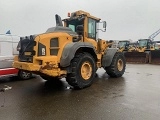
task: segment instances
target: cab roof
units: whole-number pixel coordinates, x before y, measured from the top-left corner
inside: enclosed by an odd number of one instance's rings
[[[91,15],[87,12],[80,10],[77,11],[72,13],[71,12],[71,17],[74,17],[82,15],[86,15],[86,16],[94,19],[98,21],[102,20],[101,19],[93,16]],[[66,19],[70,19],[71,18],[66,18]],[[65,20],[65,19],[64,19],[64,20]]]

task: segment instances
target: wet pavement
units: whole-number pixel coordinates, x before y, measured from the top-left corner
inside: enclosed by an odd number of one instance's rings
[[[138,64],[127,64],[126,73],[120,78],[109,78],[103,69],[98,69],[96,78],[94,83],[90,87],[80,90],[75,90],[71,89],[67,83],[64,78],[59,82],[52,82],[46,81],[42,79],[38,76],[35,78],[28,80],[17,80],[17,78],[7,79],[0,79],[0,87],[7,85],[12,86],[12,89],[4,93],[0,93],[0,120],[156,120],[160,119],[160,75],[159,73],[160,69],[160,65]]]

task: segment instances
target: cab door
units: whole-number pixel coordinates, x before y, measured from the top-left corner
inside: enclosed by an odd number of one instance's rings
[[[85,32],[84,41],[87,42],[91,43],[95,48],[97,51],[97,40],[96,42],[97,35],[97,31],[96,33],[97,25],[96,27],[97,23],[97,20],[96,20],[92,18],[87,18],[85,21],[85,25],[86,23],[85,27],[87,27],[83,29],[85,29]]]

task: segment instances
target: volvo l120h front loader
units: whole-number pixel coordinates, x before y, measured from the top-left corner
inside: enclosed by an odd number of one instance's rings
[[[119,52],[116,48],[109,48],[111,43],[105,40],[103,40],[97,37],[99,30],[106,31],[106,21],[101,22],[99,18],[93,16],[86,12],[80,10],[72,13],[67,19],[63,19],[64,25],[62,23],[60,16],[56,15],[56,27],[49,28],[45,33],[36,35],[32,35],[21,38],[18,48],[19,48],[19,55],[15,57],[14,64],[13,62],[13,67],[20,69],[38,74],[43,78],[47,80],[53,80],[59,78],[65,77],[67,82],[72,86],[76,88],[83,88],[87,87],[91,85],[94,79],[97,69],[102,67],[105,69],[109,76],[114,77],[121,77],[124,73],[126,65],[125,59],[123,53]],[[103,28],[101,29],[98,28],[97,24],[103,24]]]

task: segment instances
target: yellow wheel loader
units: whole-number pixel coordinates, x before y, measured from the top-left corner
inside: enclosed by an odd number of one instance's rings
[[[138,39],[137,45],[134,46],[136,46],[134,50],[130,51],[130,50],[129,48],[127,53],[126,51],[125,54],[126,62],[131,63],[147,63],[156,64],[160,64],[160,50],[157,46],[156,48],[157,43],[159,43],[159,41],[155,41],[153,42],[152,40],[148,39],[140,39],[139,41]]]
[[[87,87],[91,85],[94,79],[97,69],[103,67],[106,71],[109,76],[114,77],[121,77],[124,73],[126,65],[125,59],[122,53],[118,52],[117,48],[108,48],[112,44],[105,40],[100,39],[97,37],[99,31],[106,31],[106,21],[101,22],[99,18],[95,17],[84,11],[80,10],[69,14],[68,18],[64,19],[63,18],[64,26],[61,19],[59,15],[55,15],[56,17],[56,27],[49,28],[45,33],[40,34],[36,35],[32,35],[21,38],[19,44],[17,48],[19,51],[19,55],[14,58],[13,67],[37,74],[43,78],[47,80],[53,80],[65,77],[67,82],[72,86],[79,89]],[[103,24],[103,28],[98,28],[98,24]]]
[[[141,39],[137,41],[135,50],[129,51],[125,53],[126,62],[131,63],[157,63],[160,59],[159,52],[160,51],[156,50],[155,45],[156,41],[154,41],[154,38],[160,33],[160,29],[158,30],[149,36],[148,39]]]
[[[130,58],[130,54],[134,53],[135,51],[136,53],[136,49],[137,43],[133,42],[131,44],[130,42],[126,50],[124,51],[123,52],[124,55],[127,63],[132,63],[130,62],[134,59],[131,57]]]
[[[130,43],[128,47],[127,52],[135,52],[136,50],[137,43],[133,42],[131,43]]]
[[[149,55],[149,63],[152,64],[160,64],[160,48],[158,44],[159,42],[160,44],[160,41],[154,41],[152,48]]]
[[[160,29],[158,30],[151,35],[149,36],[149,40],[150,38],[153,42],[153,48],[150,53],[149,58],[149,63],[154,64],[160,64],[160,48],[158,44],[159,42],[160,44],[160,41],[153,41],[156,36],[160,33]]]
[[[120,52],[127,51],[129,46],[130,42],[129,40],[120,40],[118,43],[118,51]]]
[[[151,48],[152,41],[149,39],[141,39],[137,41],[136,45],[135,50],[126,52],[125,54],[126,62],[129,63],[148,63],[149,61],[149,55]]]
[[[136,50],[136,44],[138,43],[131,42],[128,40],[120,40],[118,43],[118,51],[123,53],[125,57],[126,61],[126,62],[130,63],[133,59],[134,58],[130,57],[130,54],[133,54],[130,52],[135,52]]]

